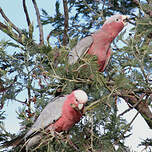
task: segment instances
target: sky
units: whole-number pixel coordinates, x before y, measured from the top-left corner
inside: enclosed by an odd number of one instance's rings
[[[146,138],[147,137],[152,137],[152,130],[150,130],[148,126],[143,119],[139,114],[135,120],[132,125],[132,131],[130,132],[134,133],[126,140],[126,145],[127,145],[134,150],[138,151],[136,152],[140,152],[144,148],[142,147],[137,147],[141,140]],[[23,28],[27,28],[27,25],[25,25],[26,21],[22,7],[22,5],[21,0],[0,0],[0,5],[5,13],[13,23],[15,23],[17,27]],[[16,103],[12,101],[13,102],[9,102],[9,104],[5,106],[6,112],[6,116],[7,118],[5,122],[5,125],[9,131],[14,133],[19,132],[20,127],[18,123],[19,123],[18,119],[16,117],[16,112],[18,109],[18,103]],[[37,1],[38,6],[40,10],[43,8],[49,13],[51,14],[54,12],[55,8],[55,1],[51,0],[40,0],[42,1]],[[30,15],[31,20],[35,26],[37,24],[37,20],[35,15],[35,11],[31,2],[32,1],[26,1],[28,2],[27,4]],[[135,115],[137,111],[135,110],[131,110],[131,112],[129,112],[123,116],[129,123]],[[127,104],[123,101],[122,101],[118,103],[118,108],[120,113],[121,113],[126,109],[128,108]],[[44,36],[46,40],[47,33],[48,33],[51,27],[51,26],[46,27],[45,25],[44,30]],[[0,31],[0,38],[6,40],[11,39],[8,37]],[[38,36],[38,28],[35,32],[35,40]],[[22,99],[22,100],[26,99],[25,93],[21,95]],[[0,21],[2,21],[1,15],[0,17]],[[143,150],[142,152],[143,152],[147,152]]]

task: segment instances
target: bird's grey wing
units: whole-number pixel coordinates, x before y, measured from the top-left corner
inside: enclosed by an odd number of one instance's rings
[[[27,133],[24,138],[26,139],[26,138],[35,133],[40,131],[41,130],[45,128],[52,123],[61,117],[62,111],[62,107],[67,95],[62,97],[58,97],[54,99],[52,100],[54,101],[49,102],[47,105],[40,114],[36,121],[31,128]]]
[[[68,63],[71,64],[73,64],[77,62],[77,60],[87,53],[87,52],[89,48],[93,42],[93,37],[92,36],[88,36],[80,40],[77,44],[69,53]]]

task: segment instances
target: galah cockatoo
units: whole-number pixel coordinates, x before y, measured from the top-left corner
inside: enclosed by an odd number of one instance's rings
[[[97,56],[98,59],[99,71],[103,72],[109,61],[111,54],[111,44],[112,42],[119,33],[124,27],[127,23],[126,22],[128,19],[128,17],[124,15],[122,15],[116,14],[118,15],[114,15],[107,19],[103,25],[102,28],[97,31],[89,36],[86,37],[80,40],[74,48],[70,51],[69,56],[68,63],[70,64],[74,64],[76,63],[78,59],[82,58],[85,54],[88,54]]]
[[[79,122],[81,117],[83,116],[83,112],[84,106],[88,99],[88,97],[86,93],[84,91],[80,90],[76,90],[71,93],[71,94],[60,97],[55,98],[54,100],[48,103],[48,104],[40,114],[36,121],[31,128],[19,142],[15,142],[19,144],[16,144],[18,145],[22,143],[25,143],[27,152],[30,148],[34,147],[39,144],[43,136],[44,131],[47,132],[52,132],[56,131],[57,132],[68,131],[75,123]],[[15,145],[11,141],[5,144],[6,147],[9,146]]]

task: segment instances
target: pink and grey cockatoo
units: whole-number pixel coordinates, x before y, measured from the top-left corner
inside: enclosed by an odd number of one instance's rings
[[[109,61],[111,54],[111,44],[112,42],[119,33],[124,27],[127,23],[126,22],[128,18],[128,16],[116,14],[118,15],[114,15],[107,19],[103,25],[102,28],[97,31],[89,36],[86,37],[80,40],[74,48],[70,51],[69,56],[68,63],[70,64],[74,64],[76,63],[78,59],[82,58],[85,54],[88,54],[97,56],[98,59],[99,71],[103,72]]]
[[[35,145],[39,144],[43,136],[44,131],[48,132],[52,132],[56,131],[57,132],[68,131],[75,123],[79,122],[81,117],[83,116],[83,112],[84,106],[88,99],[88,97],[86,93],[84,91],[80,90],[76,90],[71,93],[71,94],[60,97],[55,98],[54,100],[49,103],[48,104],[40,114],[36,121],[31,128],[25,135],[25,136],[20,139],[21,140],[15,143],[17,143],[16,145],[13,143],[11,141],[3,145],[7,146],[5,147],[14,145],[16,146],[24,142],[25,142],[27,152],[30,148],[37,146]]]

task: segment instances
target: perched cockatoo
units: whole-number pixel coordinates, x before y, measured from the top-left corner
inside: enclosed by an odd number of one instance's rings
[[[17,146],[21,144],[26,146],[26,151],[27,151],[31,148],[32,148],[39,144],[43,136],[44,131],[48,133],[49,132],[57,132],[68,131],[75,123],[79,122],[81,117],[83,116],[83,112],[84,106],[88,99],[88,97],[86,93],[84,91],[80,90],[76,90],[71,93],[71,94],[60,97],[55,98],[53,101],[49,102],[42,112],[40,114],[36,121],[28,132],[21,138],[16,140],[8,141],[10,142],[4,144],[5,147],[12,146]]]
[[[78,59],[82,58],[85,54],[88,54],[97,56],[98,59],[99,71],[103,72],[109,61],[111,54],[111,44],[112,42],[115,38],[122,30],[127,23],[126,22],[128,19],[128,17],[124,15],[120,15],[118,14],[112,16],[106,20],[101,29],[100,29],[91,35],[84,38],[80,40],[74,48],[70,51],[68,61],[69,64],[74,64],[76,63]]]

